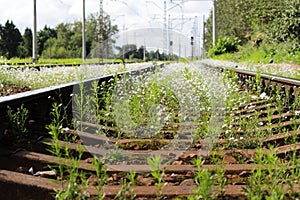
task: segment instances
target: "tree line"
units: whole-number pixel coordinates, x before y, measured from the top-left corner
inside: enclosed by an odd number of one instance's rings
[[[137,46],[134,44],[126,44],[121,47],[117,47],[117,50],[120,52],[117,54],[117,58],[121,58],[125,60],[133,60],[135,59],[148,61],[151,60],[151,61],[156,60],[161,60],[159,61],[168,60],[176,60],[180,58],[176,55],[174,55],[168,54],[164,52],[160,52],[159,50],[153,51],[154,50],[148,51],[144,46],[140,46],[138,49]]]
[[[119,32],[117,25],[112,25],[109,15],[100,16],[98,13],[89,15],[86,21],[86,54],[93,58],[115,58],[130,59],[153,60],[163,60],[174,59],[176,58],[164,53],[160,53],[158,50],[149,52],[142,46],[138,48],[135,44],[127,44],[120,47],[114,47],[114,35]],[[44,28],[37,32],[37,50],[38,58],[80,58],[82,55],[82,22],[78,21],[71,23],[60,23],[54,28],[45,25]],[[22,58],[32,57],[32,46],[33,34],[31,28],[26,28],[22,35],[12,20],[7,20],[5,24],[0,26],[0,55],[8,59],[15,57]],[[115,53],[115,49],[120,52]]]
[[[236,37],[244,44],[252,41],[254,45],[259,45],[261,42],[272,43],[291,42],[298,46],[300,42],[300,4],[299,0],[222,0],[217,0],[217,33],[219,38],[228,37]],[[209,48],[212,44],[212,13],[206,22],[206,48]]]
[[[37,32],[37,52],[39,57],[52,58],[70,58],[81,57],[82,51],[82,22],[76,21],[73,23],[60,23],[54,28],[48,27],[46,24],[43,29]],[[25,58],[32,56],[32,40],[33,36],[31,28],[26,28],[23,35],[21,35],[20,31],[13,22],[8,19],[4,26],[0,24],[0,55],[1,55],[9,59],[13,57]],[[112,35],[116,34],[118,30],[116,25],[112,25],[110,19],[110,15],[101,16],[97,14],[91,14],[86,21],[86,49],[88,54],[92,53],[91,51],[99,44],[100,40],[108,42],[112,42],[114,41],[109,41]]]

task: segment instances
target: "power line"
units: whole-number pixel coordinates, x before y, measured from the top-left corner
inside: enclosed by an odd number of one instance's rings
[[[213,26],[212,24],[213,28],[212,26],[213,32],[213,36],[212,41],[213,39],[213,44],[215,44],[217,40],[217,33],[216,28],[217,30],[216,22],[217,24],[216,19],[216,9],[217,5],[216,1],[218,0],[170,0],[171,2],[175,2],[180,1],[181,3],[185,3],[189,1],[212,1],[213,3]]]

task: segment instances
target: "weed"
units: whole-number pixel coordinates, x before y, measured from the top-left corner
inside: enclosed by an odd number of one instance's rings
[[[28,131],[26,127],[26,124],[29,116],[29,112],[28,109],[25,108],[23,104],[15,111],[13,111],[9,106],[7,112],[8,118],[11,128],[11,132],[12,136],[9,136],[13,138],[14,144],[18,144],[22,143],[25,138],[27,137]]]
[[[133,200],[135,197],[136,196],[134,191],[135,181],[135,177],[136,173],[134,171],[130,171],[130,173],[128,173],[128,180],[125,178],[122,179],[122,185],[120,190],[116,196],[115,195],[115,199],[124,200],[125,200],[129,197],[130,200]]]
[[[160,155],[156,155],[156,156],[151,157],[147,159],[151,172],[152,175],[156,180],[155,186],[157,187],[157,195],[159,198],[162,194],[162,189],[164,184],[163,177],[165,173],[161,166],[162,160]]]
[[[217,179],[217,184],[218,184],[220,188],[219,189],[218,196],[220,197],[224,197],[225,195],[225,189],[224,187],[227,182],[227,178],[224,177],[225,173],[225,164],[223,164],[225,163],[221,164],[221,167],[216,169],[216,175],[215,175]]]
[[[52,154],[56,156],[58,160],[58,166],[52,167],[49,168],[58,168],[58,176],[63,180],[60,189],[55,189],[55,199],[73,199],[78,198],[85,199],[90,195],[86,192],[83,192],[88,185],[85,174],[79,171],[79,165],[83,152],[83,146],[77,146],[76,149],[77,153],[76,157],[71,155],[69,147],[70,146],[66,145],[63,150],[60,144],[60,138],[63,138],[63,130],[62,123],[63,119],[61,117],[61,106],[54,102],[52,109],[51,116],[52,114],[52,120],[50,124],[45,127],[49,130],[49,135],[51,136],[53,141],[50,145],[50,149],[49,150]],[[71,166],[66,165],[67,159],[71,159]]]
[[[107,178],[108,177],[106,173],[107,168],[106,167],[97,157],[94,157],[92,164],[93,164],[95,168],[96,174],[98,181],[96,186],[98,193],[98,198],[99,200],[104,199],[105,195],[105,194],[102,193],[102,191],[104,187],[105,181]]]
[[[213,186],[213,182],[211,174],[208,169],[203,169],[200,167],[204,164],[205,160],[201,158],[199,158],[194,160],[194,164],[196,165],[197,169],[197,170],[195,173],[195,182],[197,186],[197,189],[193,191],[195,194],[194,196],[190,196],[189,198],[190,200],[195,199],[212,199],[211,195],[212,193]]]

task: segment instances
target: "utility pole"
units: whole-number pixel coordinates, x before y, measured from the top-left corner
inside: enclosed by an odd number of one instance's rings
[[[102,30],[103,32],[102,28],[102,24],[104,19],[103,18],[103,0],[100,0],[100,9],[99,13],[100,11],[99,16],[100,16],[99,23],[99,59],[100,63],[102,61],[103,63],[103,56],[102,58],[103,54],[102,56],[103,51],[101,50],[104,50],[103,45]]]
[[[205,45],[205,25],[206,27],[205,20],[205,15],[203,15],[203,41],[202,56],[203,60],[205,57],[206,50]]]
[[[170,60],[171,46],[171,42],[170,44],[171,40],[171,31],[172,33],[171,27],[171,23],[170,14],[168,14],[168,27],[167,25],[168,29],[167,36],[168,34],[167,39],[168,37],[167,41],[168,47],[168,52],[169,58]]]
[[[216,9],[217,11],[216,4],[216,0],[213,0],[213,45],[216,43],[217,39],[216,24]]]
[[[86,56],[86,30],[85,32],[86,26],[85,11],[85,0],[83,0],[83,14],[82,18],[83,16],[82,21],[82,59],[84,63]]]
[[[143,60],[145,63],[146,59],[146,46],[145,39],[144,37],[144,42],[143,55]]]
[[[167,15],[166,17],[167,13],[167,8],[166,1],[164,1],[164,23],[163,34],[164,40],[163,38],[164,42],[163,40],[164,49],[163,52],[165,53],[164,58],[166,55],[165,51],[167,50]]]
[[[194,47],[195,57],[197,57],[198,50],[197,46],[198,40],[198,18],[199,17],[195,16],[194,21],[193,29],[194,41],[194,45],[195,43]]]
[[[33,18],[34,16],[33,25],[33,39],[32,46],[33,44],[32,51],[32,61],[34,64],[37,63],[37,22],[36,17],[37,19],[36,8],[36,0],[34,0],[33,15],[34,15]]]

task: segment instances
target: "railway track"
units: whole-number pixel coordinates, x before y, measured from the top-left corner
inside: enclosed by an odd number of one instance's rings
[[[80,83],[73,83],[10,96],[0,99],[1,137],[0,174],[0,199],[52,199],[58,197],[97,199],[185,199],[190,198],[245,199],[272,196],[276,199],[299,199],[300,187],[300,168],[299,164],[300,136],[299,126],[300,122],[298,96],[300,81],[239,70],[220,69],[212,69],[226,73],[239,87],[237,95],[250,97],[243,101],[230,103],[229,109],[217,118],[224,120],[222,128],[213,148],[207,150],[207,138],[192,139],[183,137],[193,127],[200,132],[207,130],[205,124],[211,117],[210,112],[204,110],[202,115],[209,116],[202,121],[184,122],[179,119],[179,115],[174,116],[174,122],[166,124],[161,128],[159,137],[149,138],[140,138],[128,137],[129,131],[118,127],[108,112],[96,122],[90,122],[84,118],[77,118],[76,123],[80,123],[80,130],[69,126],[74,122],[73,117],[72,96],[75,87],[80,87]],[[7,106],[16,111],[22,104],[29,111],[29,116],[26,122],[27,133],[21,136],[7,116]],[[83,85],[90,88],[95,81],[105,89],[110,89],[113,74],[109,76],[86,81]],[[65,116],[57,124],[53,124],[54,112],[53,102],[57,102],[57,114]],[[156,71],[154,67],[126,73],[133,76]],[[172,148],[177,134],[181,145],[189,144],[187,148]],[[99,131],[106,134],[100,136],[94,133]],[[58,130],[63,134],[55,135],[54,130]],[[108,149],[100,147],[110,145]],[[67,128],[55,127],[59,125]],[[108,95],[100,92],[99,95]],[[119,74],[120,79],[124,76]]]

